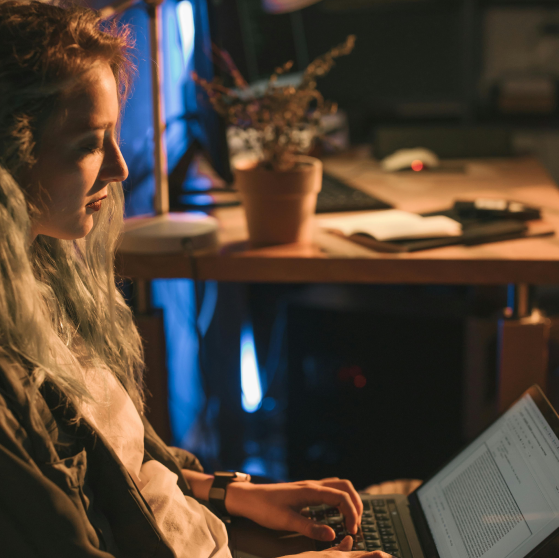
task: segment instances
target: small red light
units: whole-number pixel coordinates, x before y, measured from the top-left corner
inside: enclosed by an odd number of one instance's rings
[[[359,388],[363,388],[366,385],[367,381],[365,377],[361,374],[359,375],[357,375],[354,379],[354,383],[355,387]]]
[[[362,372],[361,368],[357,365],[354,365],[350,367],[348,371],[350,376],[354,378],[362,373]]]
[[[423,170],[424,166],[423,162],[420,160],[414,160],[411,164],[411,166],[412,170],[418,172],[422,170]]]

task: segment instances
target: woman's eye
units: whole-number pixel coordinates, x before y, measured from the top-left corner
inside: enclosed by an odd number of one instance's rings
[[[86,145],[81,147],[81,151],[84,153],[89,154],[102,153],[104,148],[103,149],[103,145],[99,145],[95,144],[97,145]]]

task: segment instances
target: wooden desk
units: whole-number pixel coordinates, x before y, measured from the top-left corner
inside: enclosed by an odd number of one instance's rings
[[[217,210],[215,214],[220,223],[220,245],[218,253],[196,256],[197,279],[231,282],[349,283],[470,284],[475,285],[508,284],[559,284],[559,234],[554,237],[514,240],[471,247],[455,246],[408,254],[377,253],[343,239],[316,229],[314,245],[306,247],[291,245],[256,250],[248,248],[246,224],[241,207]],[[463,164],[464,172],[383,173],[371,158],[345,155],[325,160],[325,169],[356,187],[373,194],[403,210],[425,212],[447,208],[457,199],[474,199],[478,197],[508,198],[543,208],[543,219],[559,233],[559,189],[539,163],[532,158],[456,161],[457,165]],[[499,408],[506,407],[523,389],[536,381],[544,385],[546,374],[546,352],[549,321],[528,311],[520,320],[501,320]],[[186,254],[152,256],[117,254],[117,269],[121,275],[144,281],[159,278],[193,278],[193,270]],[[475,333],[466,353],[471,356],[464,385],[465,430],[469,436],[484,425],[495,412],[495,408],[482,409],[481,393],[483,380],[480,376],[481,351],[476,347]],[[150,390],[165,393],[166,387],[164,383]]]
[[[542,284],[559,283],[559,236],[545,238],[516,240],[482,245],[474,247],[454,246],[407,254],[391,254],[377,253],[317,229],[313,247],[291,245],[253,250],[248,247],[248,237],[242,207],[217,210],[214,215],[220,220],[220,253],[197,257],[198,279],[240,282],[287,282],[304,283],[327,282],[351,283],[488,284],[525,283]],[[533,158],[463,161],[465,172],[383,173],[375,162],[368,158],[341,156],[325,160],[325,169],[356,187],[382,198],[400,209],[417,212],[427,212],[449,207],[455,199],[473,199],[477,197],[503,197],[542,207],[545,220],[559,232],[559,190],[540,164]],[[117,260],[118,272],[124,276],[142,279],[193,277],[188,258],[179,255],[150,256],[119,254]]]

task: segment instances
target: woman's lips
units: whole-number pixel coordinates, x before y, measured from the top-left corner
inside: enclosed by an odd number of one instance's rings
[[[107,196],[105,196],[97,200],[86,205],[86,209],[87,208],[91,209],[96,212],[100,210],[102,202]]]

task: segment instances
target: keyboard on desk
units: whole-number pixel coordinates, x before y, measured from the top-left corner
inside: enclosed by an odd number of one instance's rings
[[[324,213],[350,211],[375,210],[392,208],[392,206],[385,202],[362,191],[350,186],[333,176],[325,173],[323,176],[322,188],[318,195],[317,200],[316,213]]]
[[[357,534],[352,536],[354,541],[353,550],[371,551],[381,550],[398,558],[401,556],[392,518],[396,511],[396,506],[394,500],[375,499],[363,501],[364,508],[361,525]],[[325,506],[309,507],[310,518],[328,525],[336,532],[336,539],[328,543],[317,543],[320,550],[339,544],[348,533],[344,524],[344,518],[337,509]]]

